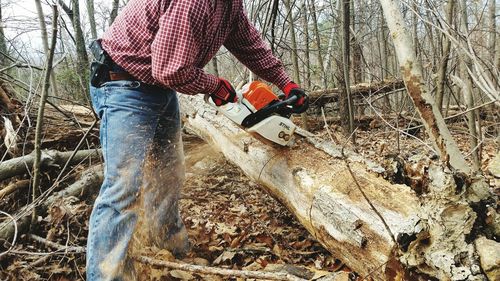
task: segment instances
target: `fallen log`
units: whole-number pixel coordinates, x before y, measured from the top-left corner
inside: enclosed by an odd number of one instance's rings
[[[405,89],[404,82],[401,80],[392,80],[390,81],[384,81],[372,83],[363,83],[351,86],[350,88],[351,94],[353,98],[366,98],[391,92]],[[323,104],[331,102],[336,102],[338,99],[341,91],[338,87],[333,89],[330,89],[317,91],[313,91],[308,93],[312,103],[316,103]]]
[[[52,205],[62,198],[72,196],[76,196],[82,198],[97,193],[103,180],[102,165],[97,165],[90,168],[83,173],[79,180],[62,190],[50,196],[43,202],[39,208],[39,211],[46,212]],[[17,218],[16,223],[9,219],[0,224],[0,241],[11,241],[15,231],[15,224],[17,224],[18,236],[27,231],[30,221],[31,217],[30,217],[33,207],[28,205],[19,210],[18,213],[13,217]]]
[[[0,163],[0,181],[14,176],[19,175],[26,173],[30,171],[33,165],[34,159],[34,154],[33,152],[29,154],[21,157],[11,159]],[[55,150],[43,150],[41,157],[41,165],[42,169],[46,169],[52,167],[61,167],[70,157],[73,153],[72,151],[62,152]],[[94,155],[99,157],[100,151],[95,149],[90,149],[88,150],[84,150],[78,151],[72,159],[70,164],[78,163],[89,157]]]
[[[200,97],[180,95],[180,101],[186,127],[219,149],[227,159],[235,164],[291,211],[302,225],[328,250],[360,275],[378,280],[393,280],[397,278],[409,278],[413,274],[425,274],[441,279],[457,279],[480,280],[485,277],[478,267],[479,262],[474,249],[472,231],[477,215],[464,199],[458,195],[462,186],[457,186],[452,173],[437,165],[429,166],[428,175],[429,179],[428,194],[418,196],[409,186],[389,183],[379,175],[384,170],[377,165],[352,152],[343,152],[343,148],[328,141],[312,136],[303,139],[297,138],[292,147],[280,147],[260,137],[250,135],[206,105]]]

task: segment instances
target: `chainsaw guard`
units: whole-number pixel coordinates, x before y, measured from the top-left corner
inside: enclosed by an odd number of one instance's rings
[[[274,115],[265,119],[253,126],[247,129],[248,132],[253,132],[257,133],[267,139],[280,145],[284,146],[288,145],[291,140],[297,126],[290,120],[280,116]]]

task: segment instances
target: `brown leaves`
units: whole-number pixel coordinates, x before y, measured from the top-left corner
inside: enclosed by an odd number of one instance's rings
[[[193,250],[189,255],[191,262],[193,257],[204,257],[210,265],[237,269],[256,270],[271,270],[275,267],[293,264],[307,267],[312,278],[316,271],[328,272],[332,269],[338,270],[336,259],[324,250],[293,217],[288,211],[266,193],[262,191],[258,185],[250,181],[236,168],[227,162],[219,155],[214,156],[209,153],[207,157],[197,158],[198,162],[191,163],[184,189],[181,204],[181,209],[193,246]],[[200,151],[207,148],[199,147]],[[195,151],[195,156],[200,153]],[[190,151],[188,155],[194,152]]]

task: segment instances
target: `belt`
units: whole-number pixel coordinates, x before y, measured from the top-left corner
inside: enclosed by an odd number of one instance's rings
[[[135,78],[124,69],[120,66],[114,62],[111,62],[111,70],[109,71],[109,75],[110,81],[124,80],[128,80],[135,81],[138,79]]]
[[[111,81],[124,80],[138,80],[131,75],[127,72],[119,72],[109,71],[109,76]]]

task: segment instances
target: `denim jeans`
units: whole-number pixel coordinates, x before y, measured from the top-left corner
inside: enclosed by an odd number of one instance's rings
[[[178,196],[184,177],[183,151],[180,133],[179,105],[175,91],[148,85],[135,81],[123,81],[106,82],[102,87],[90,89],[93,106],[101,120],[100,129],[100,138],[104,160],[104,181],[94,205],[90,219],[87,249],[87,280],[137,280],[139,276],[134,276],[133,262],[128,258],[132,252],[147,246],[154,246],[171,250],[175,254],[187,250],[188,246],[186,231],[178,211]]]

